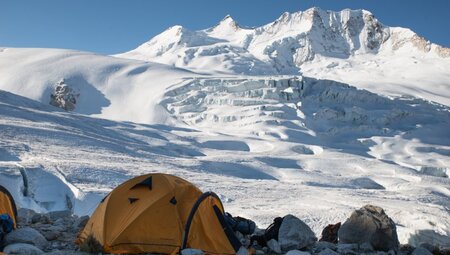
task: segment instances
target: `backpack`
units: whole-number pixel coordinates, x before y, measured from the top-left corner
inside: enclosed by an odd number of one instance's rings
[[[1,214],[0,217],[0,241],[3,240],[4,236],[8,233],[12,231],[14,228],[14,223],[11,217],[7,214]]]
[[[233,231],[237,231],[244,235],[249,235],[254,233],[256,226],[255,222],[245,218],[237,216],[238,217],[234,217],[229,213],[225,213],[224,217],[226,222],[233,230]]]
[[[278,217],[276,218],[275,218],[272,224],[265,230],[264,234],[260,235],[255,235],[251,237],[251,243],[252,245],[255,240],[260,246],[264,247],[267,246],[267,242],[272,239],[274,239],[278,241],[278,236],[280,227],[283,221],[284,217]]]

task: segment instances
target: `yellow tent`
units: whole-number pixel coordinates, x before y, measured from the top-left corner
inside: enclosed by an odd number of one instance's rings
[[[7,214],[13,219],[14,225],[14,230],[16,227],[16,223],[17,211],[16,206],[14,200],[12,196],[7,189],[0,185],[0,214]]]
[[[148,174],[131,179],[120,185],[109,193],[99,205],[78,238],[76,243],[81,244],[87,240],[89,236],[94,237],[101,245],[106,253],[151,253],[174,254],[185,248],[201,249],[208,254],[236,254],[241,245],[231,229],[227,226],[224,220],[224,208],[218,196],[211,192],[203,193],[191,183],[175,176],[164,174]]]

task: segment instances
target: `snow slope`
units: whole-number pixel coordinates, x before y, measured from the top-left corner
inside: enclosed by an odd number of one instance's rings
[[[115,55],[121,57],[163,63],[204,73],[224,74],[277,75],[297,75],[301,72],[309,76],[336,80],[375,92],[390,95],[409,95],[433,101],[450,106],[450,49],[432,43],[406,28],[384,26],[373,14],[365,10],[343,10],[339,12],[327,11],[315,7],[302,12],[285,13],[273,22],[256,28],[247,28],[239,26],[229,15],[213,28],[197,31],[191,31],[181,26],[172,27],[131,51]]]
[[[164,111],[158,109],[158,100],[167,86],[181,81],[183,76],[194,75],[188,71],[160,64],[121,59],[92,53],[58,49],[31,49],[5,48],[0,51],[0,88],[47,104],[52,100],[50,96],[61,79],[80,95],[74,112],[98,116],[110,119],[131,121],[144,123],[169,121]]]
[[[212,190],[220,194],[227,210],[234,214],[252,218],[261,226],[267,226],[274,217],[291,213],[305,220],[318,235],[327,224],[345,220],[352,210],[368,203],[382,206],[397,224],[401,242],[415,244],[425,241],[443,245],[449,245],[450,221],[449,212],[450,182],[448,175],[450,143],[447,133],[450,127],[450,109],[418,99],[390,99],[335,82],[305,78],[302,91],[300,80],[199,79],[195,78],[168,89],[161,103],[173,117],[192,125],[194,129],[163,125],[151,125],[105,120],[67,112],[6,92],[0,92],[0,139],[1,143],[0,184],[10,188],[19,205],[42,211],[71,209],[78,214],[90,213],[105,194],[120,183],[133,176],[150,172],[163,172],[178,175],[196,184],[203,190]],[[210,91],[212,100],[206,97],[193,103],[189,96],[202,95],[202,91]],[[233,117],[213,117],[217,112],[228,113]],[[261,88],[270,97],[260,97]],[[205,116],[199,122],[198,115]]]

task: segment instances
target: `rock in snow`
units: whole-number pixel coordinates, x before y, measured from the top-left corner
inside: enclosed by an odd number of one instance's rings
[[[382,208],[371,205],[367,205],[353,212],[349,219],[340,227],[338,234],[340,243],[345,244],[361,244],[368,243],[376,250],[387,251],[392,250],[397,251],[399,247],[399,243],[395,224],[392,219],[387,216]]]
[[[78,97],[80,96],[80,93],[75,91],[75,90],[68,85],[67,84],[66,85],[64,80],[60,80],[62,81],[58,82],[55,88],[53,93],[50,96],[50,105],[52,105],[63,109],[67,111],[72,111],[75,109]]]
[[[308,247],[313,245],[317,240],[316,236],[309,226],[302,221],[296,217],[292,215],[286,215],[284,218],[279,230],[278,241],[280,245],[282,251],[285,252],[296,249],[300,249]]]

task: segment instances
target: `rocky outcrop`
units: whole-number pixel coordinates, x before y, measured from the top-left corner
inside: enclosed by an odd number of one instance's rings
[[[64,79],[57,83],[55,88],[53,92],[50,96],[50,105],[52,105],[63,109],[67,111],[74,111],[77,103],[77,99],[81,95],[67,84],[66,85]]]
[[[436,47],[436,52],[440,57],[444,57],[445,58],[450,57],[450,48],[439,46]]]

